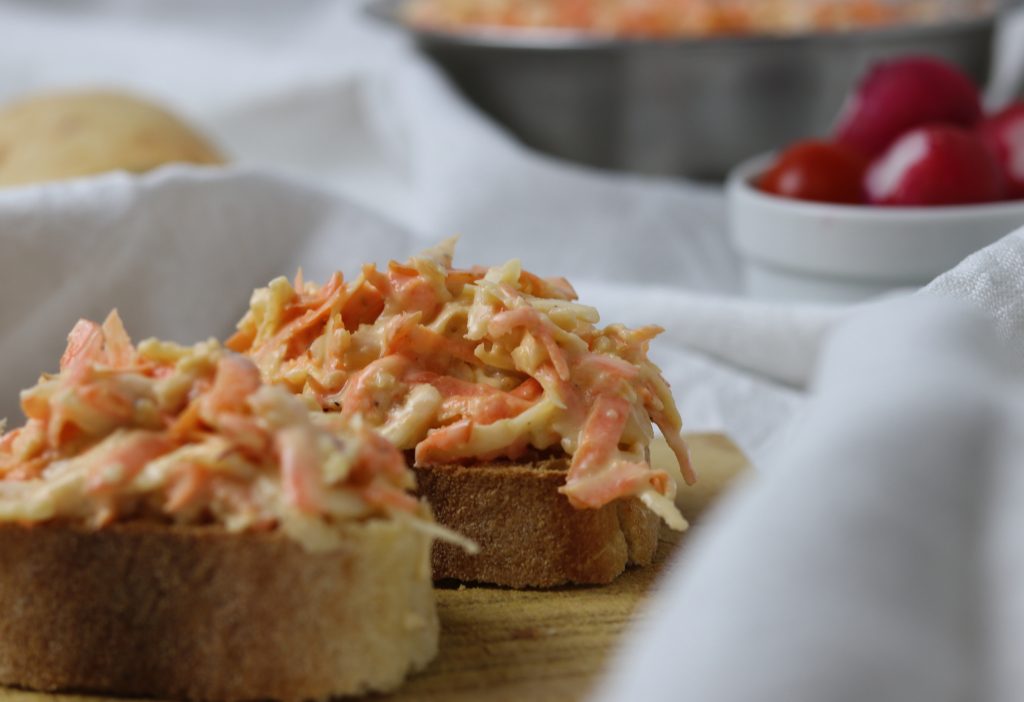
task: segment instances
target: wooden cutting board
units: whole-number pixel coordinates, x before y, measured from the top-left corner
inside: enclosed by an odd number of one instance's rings
[[[673,552],[686,538],[665,529],[653,566],[630,570],[609,586],[564,588],[546,591],[516,591],[490,587],[437,588],[441,632],[439,656],[425,671],[411,678],[398,694],[372,697],[383,702],[406,702],[426,700],[453,702],[486,699],[490,702],[570,702],[583,699],[599,677],[624,630],[635,617],[647,593],[657,586],[658,577]],[[701,475],[698,487],[686,489],[678,501],[691,522],[738,476],[749,470],[746,458],[729,439],[716,433],[688,436],[695,466]],[[50,695],[0,688],[0,702],[100,702],[100,698],[65,695]],[[675,461],[664,445],[653,447],[652,463],[663,466]]]

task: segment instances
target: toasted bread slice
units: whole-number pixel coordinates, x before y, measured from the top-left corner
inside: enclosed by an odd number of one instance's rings
[[[344,527],[346,538],[342,549],[313,555],[280,533],[229,534],[221,528],[175,527],[149,523],[131,523],[90,531],[74,526],[0,527],[0,684],[50,691],[62,690],[177,699],[229,701],[263,699],[295,702],[397,688],[409,671],[423,668],[437,651],[438,627],[428,563],[429,538],[394,520],[373,520]]]
[[[433,551],[433,572],[435,580],[450,579],[500,585],[514,588],[551,587],[568,584],[604,584],[613,581],[629,565],[649,565],[657,547],[660,519],[635,498],[617,500],[599,509],[574,509],[558,490],[565,482],[569,460],[563,456],[519,463],[501,462],[486,464],[415,467],[419,492],[430,502],[438,522],[476,541],[481,549],[475,556],[451,544],[435,543]]]

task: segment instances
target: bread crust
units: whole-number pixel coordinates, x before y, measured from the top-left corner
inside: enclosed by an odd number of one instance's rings
[[[130,523],[91,531],[75,526],[0,527],[0,684],[50,691],[58,690],[225,702],[268,698],[290,702],[395,689],[410,671],[423,668],[437,652],[438,623],[429,571],[429,538],[395,521],[373,520],[345,526],[345,545],[335,552],[311,554],[280,533],[230,534],[218,527],[173,527],[148,523]]]
[[[636,498],[620,499],[599,509],[574,509],[558,490],[565,482],[569,460],[559,457],[520,463],[426,466],[416,467],[418,491],[431,503],[437,521],[477,541],[481,550],[474,556],[451,544],[435,543],[432,558],[434,578],[493,584],[515,588],[548,587],[570,584],[607,584],[620,575],[628,565],[649,565],[657,547],[660,520]]]

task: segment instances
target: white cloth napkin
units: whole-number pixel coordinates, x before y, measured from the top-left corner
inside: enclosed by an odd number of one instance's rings
[[[925,294],[963,299],[992,320],[1000,337],[1024,355],[1024,227],[1002,240],[971,256],[953,270],[933,281],[922,293]]]
[[[757,479],[733,497],[698,532],[649,607],[595,700],[670,700],[684,694],[703,701],[782,699],[792,702],[831,700],[1018,700],[1024,697],[1024,678],[1018,665],[1024,650],[1024,549],[1021,545],[1024,445],[1024,238],[1023,229],[971,257],[911,299],[870,305],[829,337],[810,400]]]
[[[761,699],[801,702],[836,700],[1021,700],[1024,687],[1019,665],[1024,639],[1020,586],[1024,573],[1019,527],[1024,485],[1021,477],[1024,369],[1002,349],[988,320],[949,301],[922,297],[885,304],[854,319],[829,341],[812,399],[790,441],[770,460],[763,476],[727,503],[699,532],[645,611],[644,622],[595,700],[674,700],[682,697],[709,702]]]

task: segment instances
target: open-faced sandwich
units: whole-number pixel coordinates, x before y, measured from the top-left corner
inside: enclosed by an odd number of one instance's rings
[[[313,700],[397,687],[409,672],[423,667],[436,654],[438,633],[429,562],[431,538],[440,531],[425,506],[408,492],[414,481],[402,454],[354,415],[310,413],[304,401],[283,389],[263,384],[253,362],[210,341],[189,348],[149,339],[134,348],[115,313],[101,325],[82,320],[73,330],[58,373],[45,375],[21,397],[27,424],[0,436],[0,684],[43,690],[65,690],[199,700]]]
[[[575,301],[576,295],[567,281],[543,279],[522,270],[517,261],[493,268],[455,269],[452,265],[452,242],[381,271],[369,264],[348,284],[339,272],[323,285],[279,278],[254,293],[250,307],[227,346],[252,357],[265,380],[305,396],[328,414],[362,418],[399,448],[413,454],[419,489],[433,507],[439,522],[479,542],[480,554],[473,555],[444,543],[434,546],[434,576],[518,587],[611,582],[629,564],[649,564],[656,548],[660,518],[677,530],[686,526],[672,500],[677,486],[668,473],[651,468],[647,452],[657,424],[676,454],[686,481],[694,481],[677,411],[666,382],[647,356],[647,346],[660,328],[598,327],[598,312]]]

